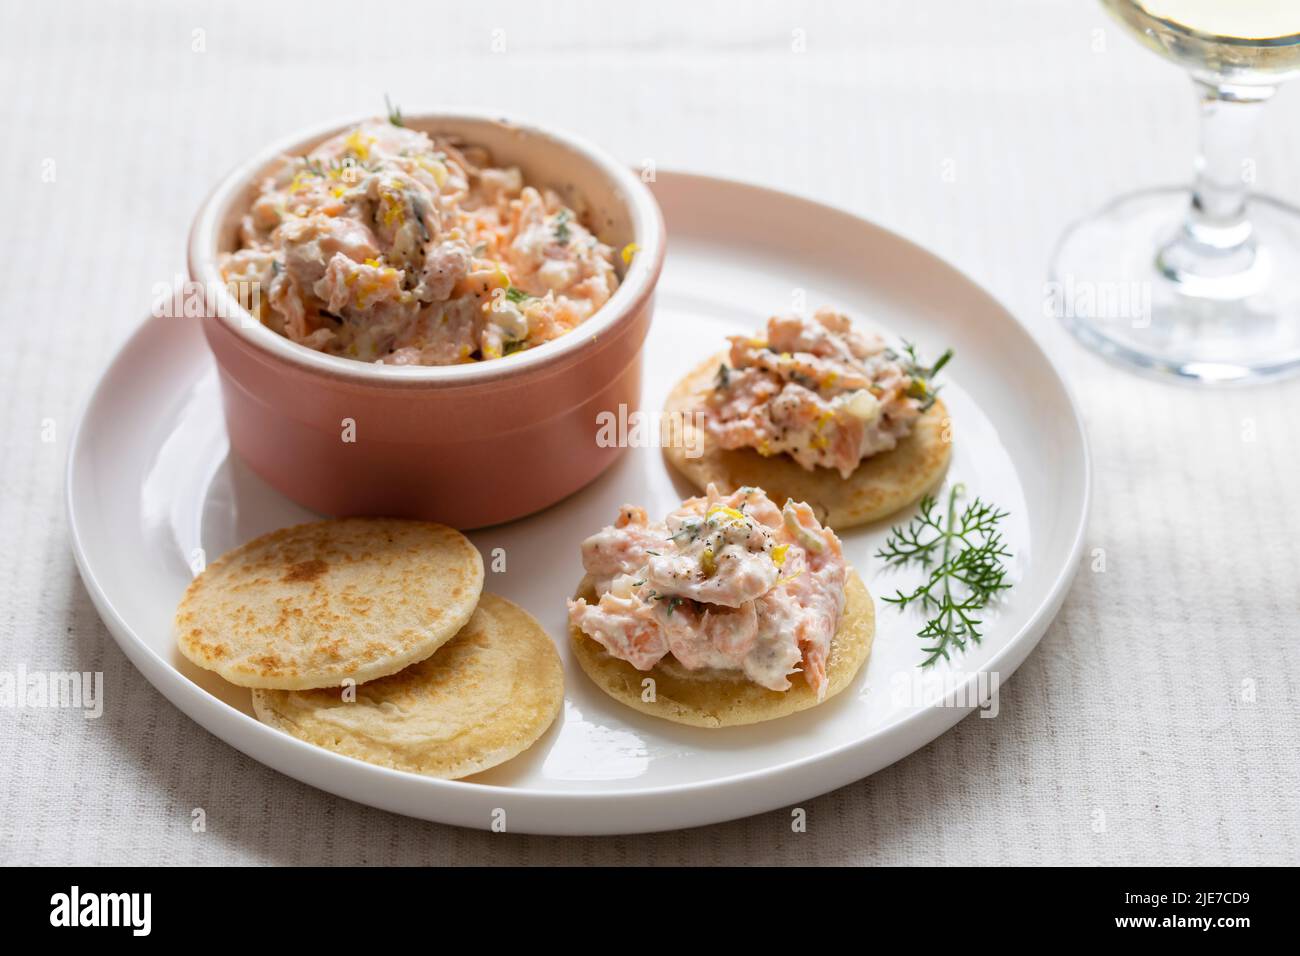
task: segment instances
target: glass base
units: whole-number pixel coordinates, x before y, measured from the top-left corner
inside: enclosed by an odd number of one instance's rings
[[[1086,346],[1117,362],[1148,372],[1202,383],[1253,383],[1300,373],[1300,210],[1267,197],[1251,197],[1249,209],[1254,245],[1250,267],[1234,277],[1190,277],[1170,268],[1167,251],[1180,233],[1191,199],[1187,188],[1149,189],[1121,197],[1094,215],[1074,224],[1060,240],[1051,267],[1046,307]]]

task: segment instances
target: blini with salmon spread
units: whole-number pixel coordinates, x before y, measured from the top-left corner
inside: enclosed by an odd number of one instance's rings
[[[682,423],[682,440],[664,448],[664,454],[669,464],[702,491],[711,483],[728,492],[744,486],[762,487],[779,507],[788,499],[807,502],[823,523],[838,530],[875,521],[910,505],[942,482],[951,454],[951,424],[945,404],[937,398],[893,449],[865,458],[847,479],[828,467],[808,471],[786,455],[763,456],[753,448],[723,449],[706,428],[698,427],[694,415],[711,389],[726,355],[715,356],[698,366],[672,389],[664,411]]]
[[[669,654],[648,671],[639,670],[630,663],[611,655],[601,644],[570,624],[570,644],[581,669],[608,695],[633,709],[674,722],[708,729],[751,724],[783,717],[818,705],[846,688],[868,660],[876,628],[873,600],[857,573],[850,570],[845,585],[845,604],[832,643],[826,669],[827,687],[822,702],[814,689],[802,679],[794,680],[786,691],[769,690],[745,678],[743,674],[709,669],[687,670]],[[596,597],[590,578],[584,578],[575,596],[593,602]]]

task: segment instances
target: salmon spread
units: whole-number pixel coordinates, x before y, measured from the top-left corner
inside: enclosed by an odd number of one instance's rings
[[[495,166],[484,148],[439,138],[391,122],[374,119],[324,142],[305,157],[286,157],[262,183],[240,229],[240,248],[221,259],[224,280],[259,283],[259,321],[295,342],[329,354],[396,365],[447,365],[498,358],[554,339],[588,319],[610,298],[619,284],[611,248],[599,241],[555,192],[526,185],[518,168]]]
[[[705,496],[689,499],[662,522],[650,522],[644,509],[625,505],[616,522],[582,542],[582,560],[598,600],[593,604],[581,597],[568,603],[570,622],[614,656],[645,672],[669,655],[688,670],[712,669],[734,672],[774,692],[790,689],[789,675],[800,672],[821,700],[827,691],[827,661],[843,608],[848,570],[835,532],[820,525],[808,504],[789,502],[779,509],[760,488],[742,488],[725,497],[711,484]]]
[[[948,352],[930,369],[920,367],[910,345],[901,354],[887,347],[881,336],[856,330],[846,316],[824,307],[811,317],[774,317],[768,320],[764,337],[732,336],[729,357],[719,367],[713,388],[704,398],[705,428],[723,449],[754,448],[763,456],[786,454],[805,469],[830,468],[847,479],[864,459],[895,447],[935,398],[927,380],[949,360]]]

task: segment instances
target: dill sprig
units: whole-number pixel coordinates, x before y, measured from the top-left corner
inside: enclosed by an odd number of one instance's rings
[[[571,237],[569,226],[571,215],[569,209],[563,209],[555,216],[553,233],[555,240],[561,245],[567,245]]]
[[[966,489],[959,483],[950,491],[946,514],[936,513],[937,499],[927,494],[920,503],[920,514],[907,525],[893,528],[886,542],[876,555],[890,566],[918,565],[930,572],[927,581],[907,593],[897,589],[895,596],[882,598],[902,609],[915,605],[931,616],[917,636],[928,642],[924,667],[948,658],[952,650],[965,650],[968,642],[979,643],[982,637],[980,613],[999,592],[1011,587],[1003,560],[1012,557],[997,526],[1009,514],[976,498],[958,513],[958,499]]]
[[[945,350],[931,366],[924,365],[917,355],[914,343],[904,340],[902,354],[891,349],[886,351],[889,357],[900,362],[904,370],[913,381],[906,394],[922,402],[920,411],[925,412],[933,405],[942,386],[933,386],[933,380],[952,358],[955,352],[950,348]]]
[[[677,608],[681,606],[690,600],[679,596],[659,593],[655,590],[650,590],[646,596],[650,601],[663,602],[667,608],[666,616],[671,617]],[[643,584],[646,582],[642,581],[637,584]]]
[[[699,519],[685,519],[679,529],[665,540],[679,545],[696,541],[706,522]]]
[[[396,106],[391,103],[387,94],[385,92],[384,99],[388,120],[392,126],[403,127],[404,123],[401,112],[400,106]]]

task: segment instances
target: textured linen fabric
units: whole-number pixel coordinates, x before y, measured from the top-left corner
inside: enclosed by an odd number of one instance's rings
[[[0,181],[4,188],[0,254],[0,669],[103,670],[110,705],[98,721],[68,710],[0,710],[0,863],[1063,863],[1300,863],[1300,626],[1297,383],[1268,389],[1202,392],[1139,380],[1086,355],[1041,310],[1050,248],[1067,223],[1127,189],[1187,178],[1195,136],[1193,97],[1182,71],[1141,49],[1093,3],[1029,1],[811,4],[619,4],[498,4],[385,6],[382,29],[351,3],[5,3],[0,10]],[[90,605],[71,557],[61,492],[69,435],[94,378],[149,308],[153,287],[180,272],[189,220],[218,176],[270,139],[335,116],[377,111],[385,90],[401,105],[491,108],[579,131],[628,161],[737,177],[812,196],[874,219],[945,257],[1000,297],[1062,363],[1085,411],[1095,462],[1095,502],[1085,561],[1056,623],[1003,691],[999,718],[972,719],[877,775],[807,803],[808,832],[793,833],[788,809],[695,831],[621,838],[559,839],[470,831],[406,819],[319,793],[250,760],[181,715],[129,665]],[[1300,89],[1284,89],[1266,112],[1256,154],[1259,182],[1284,199],[1300,200]],[[207,832],[191,832],[193,808],[206,811]]]

